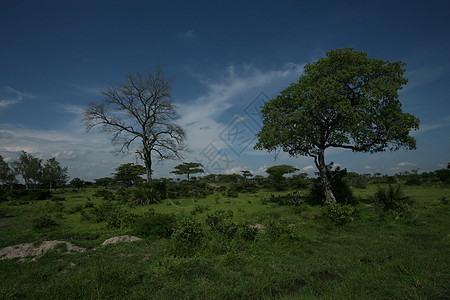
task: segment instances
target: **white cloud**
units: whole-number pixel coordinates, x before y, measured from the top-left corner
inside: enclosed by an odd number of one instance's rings
[[[417,166],[417,163],[409,162],[401,162],[397,165],[400,167],[408,167]]]
[[[9,87],[2,87],[0,90],[0,107],[5,107],[19,103],[26,99],[34,98],[34,97],[31,93],[27,93],[21,92],[13,88]]]
[[[315,170],[315,167],[311,165],[309,165],[301,169],[303,171],[311,171]]]
[[[236,166],[238,167],[234,167],[225,171],[225,174],[237,174],[241,175],[241,172],[244,170],[249,170],[249,168],[248,167],[244,167]],[[253,175],[253,172],[252,173]]]
[[[268,93],[276,93],[285,88],[299,77],[304,65],[290,63],[280,69],[276,70],[263,71],[253,66],[248,64],[241,66],[230,65],[223,71],[218,80],[212,81],[208,79],[199,79],[206,86],[206,92],[198,97],[193,101],[187,104],[179,104],[180,110],[183,117],[182,122],[187,132],[189,139],[189,144],[194,153],[200,153],[207,145],[213,141],[217,147],[222,148],[227,146],[219,138],[220,133],[224,130],[226,126],[234,120],[236,113],[230,112],[234,109],[239,108],[251,103],[261,91]],[[242,110],[242,115],[238,116],[240,121],[245,120],[241,117],[244,113]],[[229,121],[219,121],[220,119]]]

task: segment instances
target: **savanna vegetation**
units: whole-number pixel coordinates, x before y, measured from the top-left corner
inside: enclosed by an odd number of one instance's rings
[[[68,252],[64,244],[35,259],[31,257],[0,260],[1,272],[0,294],[3,299],[30,298],[165,299],[259,299],[263,298],[300,299],[404,299],[444,299],[448,296],[449,260],[450,191],[448,170],[418,174],[414,172],[392,176],[378,176],[361,175],[329,166],[328,171],[338,199],[338,203],[326,203],[322,191],[317,191],[321,181],[304,176],[275,178],[269,177],[250,179],[240,175],[213,175],[187,180],[154,180],[152,188],[145,184],[128,185],[122,182],[108,185],[68,186],[53,191],[38,189],[2,189],[2,201],[0,205],[0,248],[25,243],[41,244],[45,241],[66,241],[88,250],[84,252]],[[102,242],[112,236],[134,235],[143,239],[136,242],[102,246]],[[279,190],[273,190],[274,179]]]

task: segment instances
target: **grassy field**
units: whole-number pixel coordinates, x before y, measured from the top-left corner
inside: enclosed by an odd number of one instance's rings
[[[99,222],[82,216],[83,211],[104,205],[105,200],[93,196],[96,189],[72,190],[57,195],[66,199],[23,202],[13,201],[0,203],[0,248],[23,243],[39,244],[45,240],[67,241],[88,249],[84,253],[51,250],[33,261],[29,257],[23,261],[12,259],[0,260],[0,299],[30,298],[39,299],[316,299],[450,299],[450,203],[450,186],[430,185],[404,187],[405,191],[415,202],[408,212],[403,214],[385,214],[370,202],[378,186],[371,185],[366,189],[355,189],[354,192],[360,199],[353,221],[338,227],[323,215],[324,209],[318,206],[282,206],[269,202],[271,192],[241,194],[236,198],[229,198],[220,194],[198,199],[190,198],[175,200],[166,199],[162,203],[146,206],[134,207],[115,201],[108,204],[139,216],[153,210],[158,213],[173,214],[178,220],[189,218],[201,227],[199,238],[191,245],[184,245],[173,238],[144,237],[141,241],[102,246],[102,242],[110,237],[122,235],[137,235],[135,226],[110,227],[106,222]],[[230,211],[234,212],[226,221],[241,234],[229,235],[225,232],[213,231],[207,222],[216,211]],[[36,219],[48,214],[58,225],[36,229]],[[254,238],[245,235],[245,228],[256,223],[265,225],[265,232],[258,232]]]

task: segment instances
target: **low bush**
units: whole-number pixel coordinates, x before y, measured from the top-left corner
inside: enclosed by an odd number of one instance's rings
[[[104,201],[105,200],[115,200],[115,196],[113,192],[105,189],[100,189],[102,190],[98,190],[92,195],[95,197],[102,197]]]
[[[46,228],[53,227],[58,225],[56,221],[51,218],[52,217],[48,215],[44,215],[44,216],[39,217],[32,220],[33,228],[36,229],[41,229]]]
[[[353,221],[356,210],[354,206],[338,203],[326,203],[323,208],[323,214],[336,225],[343,225],[352,221]]]
[[[178,222],[176,227],[171,237],[174,242],[176,247],[183,248],[189,248],[200,244],[204,236],[201,223],[196,220],[196,219],[185,217]]]
[[[133,226],[135,231],[137,235],[142,236],[154,236],[166,238],[171,236],[173,234],[177,219],[174,215],[165,214],[161,213],[147,213],[142,216],[137,218]]]

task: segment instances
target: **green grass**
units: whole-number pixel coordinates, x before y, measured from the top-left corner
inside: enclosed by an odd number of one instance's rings
[[[431,185],[405,187],[405,192],[416,202],[407,214],[397,215],[385,214],[371,203],[370,197],[374,195],[377,185],[370,185],[367,189],[353,191],[361,199],[355,221],[342,226],[336,226],[322,215],[322,208],[309,206],[293,207],[266,203],[271,193],[240,194],[238,198],[211,195],[206,198],[198,199],[165,200],[160,204],[131,208],[124,203],[119,206],[137,215],[143,215],[151,208],[158,212],[196,218],[202,224],[205,236],[200,244],[184,252],[176,248],[172,239],[146,238],[139,242],[100,246],[105,239],[116,235],[133,234],[133,227],[110,228],[104,222],[98,223],[83,220],[76,208],[90,201],[97,206],[104,200],[93,197],[94,189],[64,192],[63,213],[56,211],[50,200],[27,203],[5,202],[0,204],[3,215],[0,219],[0,248],[27,242],[38,243],[43,240],[64,240],[89,250],[83,253],[65,253],[51,251],[34,261],[0,260],[0,299],[28,298],[97,299],[376,299],[449,299],[450,265],[450,204],[441,204],[441,198],[450,199],[450,187]],[[210,231],[205,222],[207,215],[218,210],[233,210],[233,222],[240,224],[263,223],[268,229],[263,233],[258,233],[255,240],[247,240],[237,237],[231,239]],[[49,215],[60,225],[42,229],[34,229],[32,220],[43,215]]]

